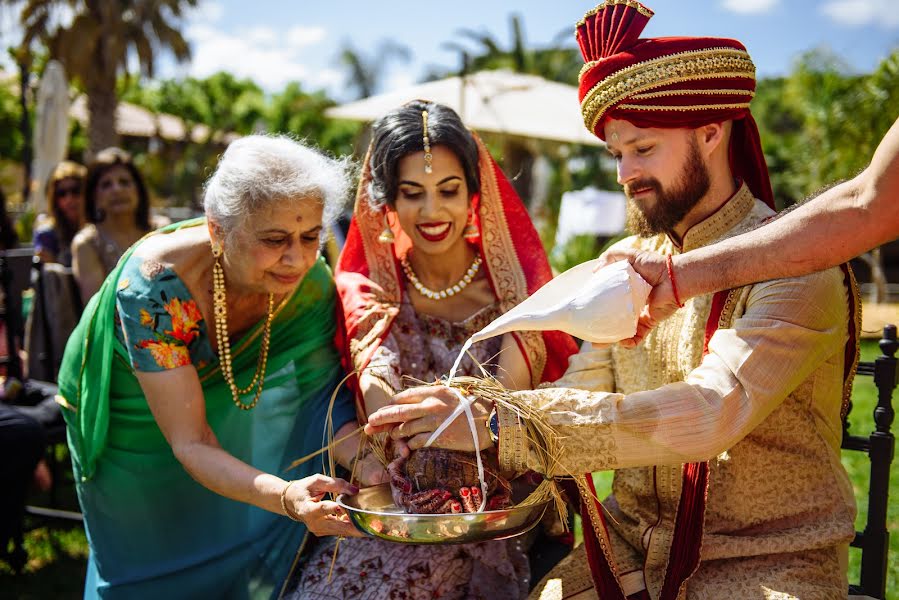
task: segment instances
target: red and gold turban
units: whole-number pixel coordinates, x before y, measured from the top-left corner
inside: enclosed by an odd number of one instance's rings
[[[755,67],[743,44],[733,39],[719,38],[672,37],[643,39],[639,37],[654,12],[634,0],[606,0],[588,13],[576,25],[576,35],[585,63],[579,75],[579,95],[585,126],[603,141],[605,118],[624,119],[641,128],[695,128],[715,122],[733,120],[730,150],[730,160],[734,175],[745,181],[754,195],[773,208],[773,195],[756,124],[748,108],[755,91]]]

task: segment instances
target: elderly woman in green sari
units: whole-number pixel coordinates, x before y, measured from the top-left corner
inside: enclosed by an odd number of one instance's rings
[[[354,535],[354,530],[336,503],[324,499],[325,494],[356,491],[347,481],[314,474],[318,460],[288,472],[291,461],[323,447],[329,401],[342,376],[335,346],[335,289],[329,270],[318,255],[321,231],[337,209],[349,183],[345,165],[285,137],[249,136],[231,144],[205,188],[205,218],[173,225],[145,238],[127,252],[90,303],[68,344],[59,381],[80,501],[91,548],[84,598],[265,598],[277,595],[291,563],[283,558],[297,552],[306,530],[318,535]],[[335,401],[331,417],[339,439],[357,428],[352,399],[343,393]],[[385,475],[373,457],[355,468],[363,483],[378,483]],[[358,442],[348,439],[333,450],[335,460],[350,468]]]

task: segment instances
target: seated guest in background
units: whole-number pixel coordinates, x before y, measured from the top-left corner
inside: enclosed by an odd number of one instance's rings
[[[276,598],[306,530],[321,535],[355,535],[336,503],[321,500],[326,492],[355,492],[348,482],[314,474],[317,461],[305,463],[284,479],[291,461],[322,448],[329,400],[343,375],[335,344],[337,296],[329,270],[319,256],[320,233],[340,207],[349,184],[346,166],[285,137],[247,136],[231,144],[204,188],[205,218],[174,224],[144,238],[127,252],[89,304],[67,347],[58,381],[79,497],[90,547],[84,598]],[[113,169],[106,211],[135,202],[133,180],[124,169]],[[340,438],[358,428],[350,393],[336,396],[332,422]],[[334,458],[351,468],[359,436],[338,446]]]
[[[8,250],[17,247],[18,243],[18,237],[13,224],[10,219],[6,204],[7,200],[5,195],[0,188],[0,250]]]
[[[50,219],[35,227],[33,238],[34,253],[42,262],[39,281],[35,285],[31,311],[26,322],[25,347],[29,377],[54,382],[66,340],[77,322],[83,304],[72,271],[72,245],[74,237],[84,224],[84,191],[87,169],[82,165],[69,161],[63,161],[53,170],[46,187]]]
[[[846,597],[848,545],[854,535],[855,499],[840,457],[842,422],[857,361],[858,293],[850,270],[846,266],[803,277],[776,280],[690,299],[634,347],[589,348],[572,358],[568,373],[552,387],[515,392],[518,400],[537,409],[564,442],[551,476],[615,469],[612,496],[597,501],[591,476],[579,477],[585,540],[538,585],[537,598],[692,600],[734,598],[835,600]],[[773,196],[756,125],[748,107],[755,88],[755,67],[740,41],[718,38],[640,38],[652,12],[633,0],[610,0],[587,14],[576,30],[587,65],[581,72],[581,107],[587,127],[607,144],[628,200],[628,224],[634,234],[618,245],[674,256],[758,226],[774,214]],[[458,402],[444,387],[416,389],[370,417],[370,425],[405,422],[395,435],[412,435],[409,446],[415,448]],[[497,405],[498,442],[508,469],[536,468],[535,454],[515,412]],[[457,422],[446,430],[447,439],[471,439]]]
[[[87,171],[85,167],[75,162],[63,161],[55,167],[47,183],[47,204],[51,219],[35,228],[32,241],[35,253],[43,263],[59,263],[67,267],[72,266],[72,243],[74,237],[84,224],[84,187]]]
[[[113,270],[119,259],[128,248],[152,229],[149,196],[145,183],[129,154],[120,148],[111,147],[99,152],[88,168],[86,184],[84,209],[87,225],[75,235],[72,245],[73,260],[72,265],[81,293],[84,305],[97,292],[106,276]]]
[[[16,569],[23,567],[27,557],[21,547],[16,547],[10,552],[8,548],[11,541],[21,542],[26,493],[29,483],[48,476],[49,472],[45,464],[41,461],[46,444],[44,432],[40,424],[30,417],[0,401],[0,452],[4,458],[0,462],[0,547],[0,558],[9,562]]]

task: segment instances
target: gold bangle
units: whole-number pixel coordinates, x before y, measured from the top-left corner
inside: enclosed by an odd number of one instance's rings
[[[297,522],[301,522],[303,521],[299,518],[292,512],[288,509],[286,501],[286,496],[288,489],[298,480],[290,480],[283,489],[280,496],[280,501],[282,509],[286,515],[292,520]]]

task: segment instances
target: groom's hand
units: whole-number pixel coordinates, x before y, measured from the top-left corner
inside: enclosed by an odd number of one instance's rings
[[[405,391],[394,396],[392,405],[383,407],[371,415],[365,428],[366,433],[370,435],[381,432],[387,431],[394,440],[405,439],[410,449],[422,448],[430,436],[454,411],[460,401],[456,393],[444,386],[424,386]],[[475,451],[475,445],[467,418],[463,412],[436,439],[432,446],[456,450]],[[476,401],[471,406],[478,438],[477,445],[479,449],[484,449],[492,445],[486,422],[488,417],[489,409],[483,401]]]

